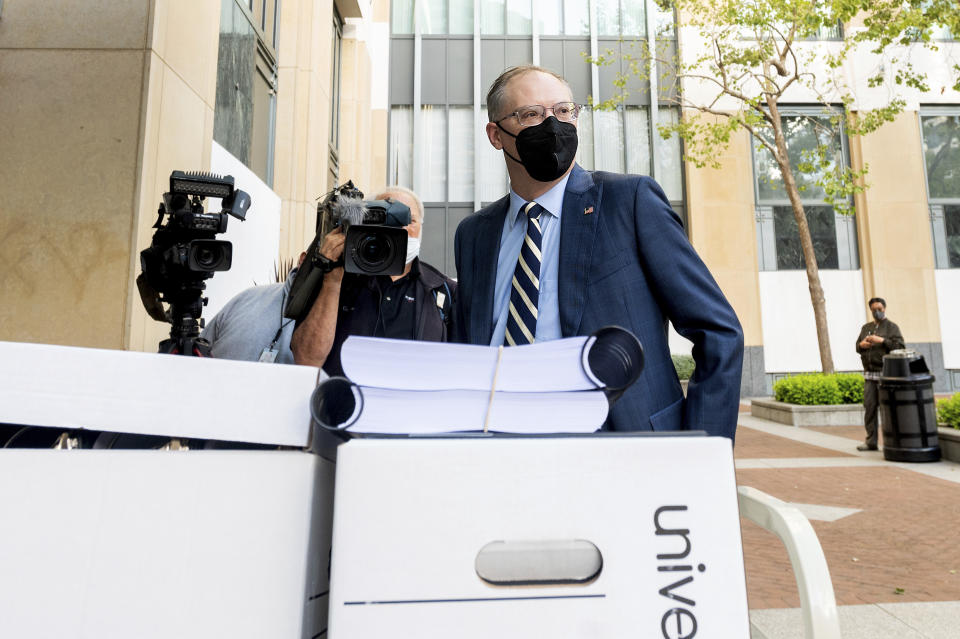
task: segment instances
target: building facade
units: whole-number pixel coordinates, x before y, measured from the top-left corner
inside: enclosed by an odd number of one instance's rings
[[[0,339],[152,351],[170,328],[147,317],[134,282],[140,270],[139,252],[150,244],[159,203],[174,169],[234,175],[237,187],[252,194],[252,206],[244,223],[232,219],[223,238],[234,242],[233,267],[208,281],[207,319],[235,293],[253,284],[271,282],[278,265],[293,260],[314,236],[316,200],[346,173],[373,191],[385,184],[387,111],[384,86],[381,97],[372,87],[371,72],[376,55],[386,60],[388,2],[377,0],[226,0],[220,2],[165,0],[94,3],[66,0],[6,0],[0,4],[0,231]],[[219,210],[218,202],[208,202],[208,210]],[[384,41],[377,54],[377,32]]]
[[[423,258],[454,276],[453,235],[461,219],[509,190],[503,160],[485,139],[485,95],[493,79],[507,66],[534,62],[565,75],[578,102],[610,98],[616,70],[626,71],[643,42],[666,55],[693,56],[694,35],[651,0],[224,0],[219,3],[172,0],[102,3],[55,0],[2,0],[0,15],[0,339],[153,351],[170,327],[147,318],[135,286],[140,251],[150,243],[158,205],[172,169],[207,170],[233,175],[255,203],[246,222],[232,221],[225,237],[235,243],[234,267],[210,280],[208,318],[232,295],[251,284],[271,281],[279,264],[294,259],[314,235],[316,198],[349,178],[370,196],[388,183],[414,188],[426,201]],[[822,139],[835,149],[834,161],[869,170],[867,191],[853,199],[853,217],[834,212],[815,187],[803,191],[826,295],[836,369],[860,370],[853,342],[867,315],[866,298],[884,296],[909,345],[925,355],[941,392],[960,389],[960,339],[955,328],[960,311],[960,95],[952,90],[951,70],[960,45],[941,30],[938,51],[916,50],[913,63],[928,72],[930,93],[906,92],[907,109],[894,121],[864,139],[809,123],[827,118],[812,95],[791,94],[784,109],[793,150]],[[578,162],[586,168],[652,175],[661,183],[698,251],[734,306],[744,327],[747,347],[742,391],[745,396],[767,395],[780,375],[819,369],[813,318],[793,223],[769,159],[743,134],[734,137],[714,170],[683,163],[680,142],[661,138],[656,127],[684,116],[663,89],[675,85],[665,68],[647,79],[630,78],[626,101],[615,111],[588,110],[581,118]],[[842,71],[854,81],[858,109],[882,104],[888,88],[865,85],[878,60],[857,53]],[[839,28],[805,47],[836,47]],[[689,343],[673,333],[674,352],[689,352]],[[607,57],[609,64],[591,65],[587,58]]]
[[[484,100],[491,82],[506,66],[535,63],[566,76],[577,102],[604,101],[613,95],[615,70],[628,70],[629,60],[647,43],[663,58],[693,59],[696,36],[651,0],[394,0],[391,13],[389,181],[412,187],[422,195],[428,209],[423,252],[426,259],[454,275],[453,237],[458,223],[468,214],[508,192],[504,160],[489,144],[482,129],[488,120]],[[815,96],[794,92],[783,109],[792,154],[825,141],[834,151],[834,160],[857,169],[869,165],[868,190],[853,203],[854,215],[842,215],[824,202],[825,196],[809,179],[803,194],[825,290],[834,362],[837,370],[861,370],[854,344],[860,326],[869,319],[866,300],[874,295],[887,298],[890,317],[901,326],[908,346],[921,352],[937,378],[937,391],[960,390],[960,343],[948,328],[960,309],[960,271],[957,267],[960,193],[954,186],[954,172],[960,170],[960,140],[952,136],[960,115],[960,95],[950,89],[949,71],[960,48],[947,31],[939,31],[940,50],[914,52],[932,79],[930,94],[908,94],[908,109],[874,135],[855,140],[833,125]],[[756,149],[745,132],[735,137],[720,159],[722,169],[699,169],[683,160],[679,141],[660,137],[656,126],[682,116],[664,88],[675,84],[665,68],[647,78],[630,78],[626,101],[615,111],[588,110],[579,118],[580,146],[577,160],[584,168],[651,175],[659,181],[686,226],[688,235],[738,312],[747,344],[742,387],[743,396],[770,395],[775,379],[790,373],[820,370],[814,320],[795,224],[772,158]],[[887,88],[869,88],[864,79],[855,86],[859,109],[882,104]],[[845,74],[865,79],[877,60],[859,53],[849,58]],[[809,48],[838,46],[841,26],[802,46]],[[671,349],[689,353],[690,344],[671,331]],[[587,58],[611,60],[608,64],[591,65]]]
[[[453,239],[457,224],[467,215],[506,194],[509,188],[504,159],[489,144],[483,129],[487,121],[486,93],[495,78],[507,67],[535,63],[560,73],[569,81],[576,100],[584,103],[589,95],[605,100],[613,96],[615,72],[628,66],[622,55],[648,41],[647,34],[654,34],[659,45],[675,52],[676,39],[672,15],[661,11],[654,2],[554,0],[550,2],[523,0],[393,0],[391,12],[390,64],[390,128],[388,181],[412,187],[425,201],[424,260],[454,274]],[[654,78],[652,92],[650,81],[631,81],[624,106],[617,111],[594,111],[579,119],[580,141],[577,160],[584,168],[651,175],[660,181],[677,212],[685,214],[684,182],[680,146],[676,139],[663,141],[657,133],[657,124],[679,118],[679,110],[649,96],[658,94]],[[586,58],[607,55],[613,63],[597,67]]]

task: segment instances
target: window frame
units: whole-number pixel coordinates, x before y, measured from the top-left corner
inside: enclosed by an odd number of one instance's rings
[[[331,73],[330,128],[328,138],[328,190],[335,188],[339,183],[339,159],[341,92],[341,67],[344,21],[335,5],[332,11]]]
[[[758,148],[752,134],[748,140],[750,150],[752,170],[752,185],[754,193],[757,249],[760,271],[804,270],[802,265],[795,269],[783,269],[779,268],[776,247],[775,208],[792,206],[785,192],[782,198],[761,199],[757,169]],[[834,209],[834,237],[838,260],[837,269],[818,266],[821,270],[860,270],[858,235],[856,225],[855,202],[851,196],[850,203],[855,212],[851,215],[840,214]],[[831,113],[837,115],[841,113],[841,107],[835,106],[828,108],[821,105],[779,105],[780,117],[831,117]],[[842,159],[846,167],[851,167],[849,139],[842,119],[838,127]],[[808,198],[802,192],[800,196],[803,206],[830,206],[823,199]]]
[[[930,213],[931,231],[931,236],[934,252],[935,269],[942,270],[960,267],[950,265],[948,246],[948,237],[946,231],[946,207],[960,206],[960,196],[953,198],[931,197],[930,184],[927,163],[925,154],[924,117],[956,117],[960,120],[960,104],[955,106],[941,105],[920,105],[918,110],[917,122],[920,136],[923,171],[928,208]]]
[[[261,178],[268,187],[273,187],[275,155],[277,98],[279,71],[276,45],[279,11],[279,0],[225,0],[220,3],[220,13],[221,29],[224,18],[224,7],[229,5],[231,9],[230,21],[234,21],[234,11],[239,11],[251,29],[255,39],[251,77],[252,87],[258,82],[257,75],[265,84],[269,100],[265,119],[267,128],[266,135],[265,156],[263,165],[264,175],[260,176],[254,160],[253,145],[256,138],[255,130],[256,114],[256,89],[251,92],[251,117],[250,128],[246,133],[249,142],[248,157],[237,158]],[[273,9],[273,31],[269,40],[261,24],[267,20],[266,10],[269,6]],[[261,18],[259,22],[252,8],[255,1],[259,4]],[[214,104],[214,140],[217,135],[216,116],[218,104]],[[225,148],[232,153],[238,149],[224,143]],[[217,81],[219,86],[219,71]]]

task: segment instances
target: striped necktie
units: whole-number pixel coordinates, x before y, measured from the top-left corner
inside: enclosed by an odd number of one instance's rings
[[[534,343],[538,313],[539,286],[542,234],[539,218],[544,209],[533,201],[525,205],[523,209],[528,219],[526,233],[515,270],[512,282],[504,342],[508,346],[513,346]]]

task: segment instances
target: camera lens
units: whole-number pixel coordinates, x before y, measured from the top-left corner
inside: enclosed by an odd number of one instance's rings
[[[195,272],[211,272],[229,270],[232,260],[232,248],[230,242],[213,240],[193,240],[189,246],[188,268]]]
[[[358,243],[356,252],[358,265],[367,271],[377,271],[383,268],[391,259],[393,251],[393,245],[389,237],[383,237],[374,233],[367,233]]]
[[[196,253],[197,264],[202,268],[209,270],[214,270],[216,265],[222,258],[222,252],[207,247],[203,247]]]

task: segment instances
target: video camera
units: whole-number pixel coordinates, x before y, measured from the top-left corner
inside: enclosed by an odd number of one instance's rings
[[[284,313],[285,317],[300,321],[307,315],[322,287],[324,274],[343,265],[345,272],[370,276],[402,274],[405,267],[408,235],[404,227],[411,223],[411,213],[408,206],[392,199],[363,201],[364,194],[349,181],[325,196],[318,206],[318,232],[306,251],[306,258],[296,274]],[[339,228],[345,233],[343,257],[336,261],[328,260],[321,252],[324,237]]]
[[[145,308],[153,319],[172,324],[170,338],[160,343],[159,352],[188,355],[210,356],[210,344],[199,337],[201,325],[198,321],[207,299],[201,295],[205,288],[204,280],[213,276],[215,272],[229,270],[232,263],[232,245],[229,241],[215,240],[216,235],[226,231],[229,215],[243,221],[251,204],[250,196],[243,191],[234,189],[234,177],[206,173],[175,171],[170,175],[170,191],[164,194],[160,206],[151,245],[140,253],[142,271],[136,282]],[[222,211],[218,213],[204,213],[202,201],[205,197],[222,198]],[[164,216],[170,217],[164,225]]]

